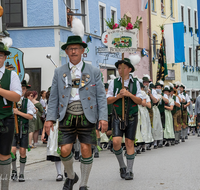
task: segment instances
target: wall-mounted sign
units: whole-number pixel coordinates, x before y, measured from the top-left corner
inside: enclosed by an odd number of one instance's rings
[[[5,62],[5,68],[9,70],[13,70],[17,73],[19,77],[21,82],[23,81],[25,73],[24,66],[23,58],[24,54],[20,49],[15,48],[11,47],[10,49],[9,47],[9,50],[11,53],[7,58]]]
[[[198,76],[195,76],[187,75],[187,81],[198,81]]]
[[[126,28],[122,27],[118,28],[120,29],[115,29],[113,30],[109,29],[107,30],[108,36],[108,47],[110,52],[120,52],[122,53],[127,52],[132,53],[136,51],[137,50],[138,42],[137,36],[138,32],[138,29],[126,30]]]
[[[106,46],[108,46],[108,33],[106,32],[104,32],[101,37],[101,39],[102,43]]]
[[[168,69],[168,76],[164,79],[167,80],[175,80],[175,70],[172,70]]]

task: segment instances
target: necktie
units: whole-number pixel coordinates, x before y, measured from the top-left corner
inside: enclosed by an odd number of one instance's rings
[[[72,73],[71,74],[72,80],[76,78],[76,66],[73,66],[72,69]],[[74,97],[75,97],[77,89],[76,88],[72,88],[71,92],[71,96]]]

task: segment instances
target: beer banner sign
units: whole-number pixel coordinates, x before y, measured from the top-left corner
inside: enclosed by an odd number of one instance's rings
[[[108,36],[108,41],[107,45],[110,52],[114,53],[118,52],[122,53],[126,52],[133,53],[137,50],[138,44],[137,33],[138,35],[138,29],[127,30],[126,28],[122,27],[115,29],[109,29],[107,30]]]
[[[23,81],[25,74],[25,72],[23,60],[24,53],[19,49],[12,47],[10,47],[9,50],[11,53],[7,58],[5,62],[5,68],[9,70],[13,70],[17,73],[19,77],[21,82]]]

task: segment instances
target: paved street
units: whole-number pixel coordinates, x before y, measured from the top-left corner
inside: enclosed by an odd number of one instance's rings
[[[133,190],[131,189],[140,190],[160,190],[164,189],[171,190],[200,190],[200,177],[199,173],[200,167],[200,138],[193,136],[189,136],[189,140],[174,147],[166,147],[161,149],[153,150],[147,152],[137,156],[135,160],[134,169],[134,173],[135,177],[133,181],[127,181],[123,180],[119,177],[118,164],[114,155],[109,151],[101,151],[99,159],[94,159],[94,162],[88,185],[90,190]],[[10,186],[10,190],[41,190],[41,189],[45,190],[50,189],[61,190],[64,182],[55,182],[56,174],[56,170],[54,164],[45,160],[46,148],[42,145],[28,153],[28,165],[25,170],[25,174],[26,182],[24,183],[15,182],[11,181]],[[78,175],[80,176],[80,171],[79,162],[75,161],[74,168]],[[74,190],[78,190],[80,180],[74,187]]]

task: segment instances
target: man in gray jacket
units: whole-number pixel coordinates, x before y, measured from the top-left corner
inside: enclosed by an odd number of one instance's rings
[[[61,148],[61,159],[68,176],[64,184],[63,190],[72,190],[74,185],[79,179],[73,169],[73,164],[74,160],[72,152],[71,152],[73,144],[76,140],[77,136],[81,144],[81,151],[82,155],[81,160],[81,182],[79,190],[87,190],[87,183],[91,169],[93,160],[91,148],[91,144],[96,144],[96,131],[95,124],[99,119],[99,127],[103,133],[107,130],[108,124],[107,103],[105,90],[101,78],[101,74],[100,70],[88,64],[84,63],[81,59],[84,50],[87,46],[87,44],[83,42],[80,36],[69,36],[66,44],[61,47],[68,55],[70,62],[56,69],[54,75],[49,102],[45,127],[46,133],[49,134],[54,122],[59,118],[59,126],[58,143]]]

